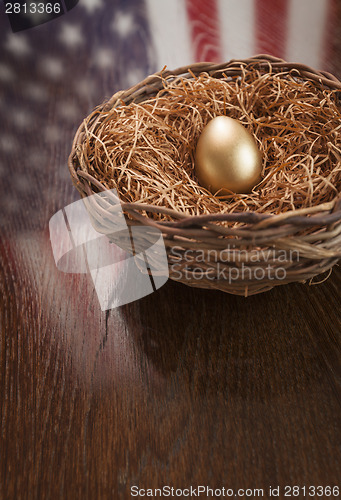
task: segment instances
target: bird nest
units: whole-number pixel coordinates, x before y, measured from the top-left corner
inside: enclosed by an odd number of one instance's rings
[[[340,256],[341,118],[341,82],[330,74],[268,56],[257,57],[218,65],[202,63],[171,72],[166,70],[151,76],[130,89],[116,93],[110,100],[94,110],[77,131],[69,161],[69,166],[74,184],[83,197],[104,190],[116,189],[128,222],[157,227],[163,234],[170,265],[170,276],[176,278],[171,266],[177,265],[183,275],[178,280],[193,286],[215,288],[245,295],[259,292],[288,281],[303,281],[331,268]],[[248,194],[210,192],[200,185],[196,176],[194,159],[197,141],[205,125],[213,118],[224,114],[239,121],[253,136],[263,158],[261,182]],[[239,268],[258,251],[270,251],[272,270],[278,269],[278,251],[300,251],[299,262],[285,261],[285,279],[266,278],[258,281],[253,274],[257,266],[252,264],[252,272],[244,279],[231,280],[218,276],[217,264],[223,260],[218,256],[212,267],[206,257],[200,267],[205,276],[197,280],[193,274],[199,253],[214,250],[230,254],[227,266]],[[194,252],[190,260],[185,259],[187,250]],[[254,260],[264,269],[264,259]],[[239,254],[233,257],[232,250]],[[240,252],[245,252],[239,261]]]

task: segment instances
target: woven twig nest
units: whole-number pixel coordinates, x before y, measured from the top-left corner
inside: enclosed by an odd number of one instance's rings
[[[73,182],[82,197],[110,189],[116,189],[128,224],[154,227],[162,232],[168,258],[170,278],[196,287],[217,289],[240,295],[249,295],[265,291],[284,283],[308,280],[331,269],[341,256],[341,119],[341,82],[331,74],[265,55],[243,60],[234,60],[223,64],[199,63],[172,71],[165,70],[150,76],[134,87],[117,93],[107,102],[96,108],[82,123],[75,136],[69,160],[69,167]],[[213,118],[220,115],[226,115],[239,120],[253,136],[263,156],[262,181],[248,194],[213,195],[200,185],[195,175],[194,156],[197,141],[204,126]],[[110,214],[103,211],[95,216],[98,231]]]

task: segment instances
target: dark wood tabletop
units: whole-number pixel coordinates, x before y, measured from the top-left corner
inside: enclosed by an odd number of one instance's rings
[[[215,489],[201,493],[201,498],[243,497],[266,498],[290,496],[298,498],[337,498],[341,466],[340,412],[341,388],[340,351],[341,271],[337,265],[323,284],[290,284],[247,298],[210,290],[195,289],[169,280],[162,288],[138,301],[102,312],[89,274],[64,274],[57,269],[52,253],[48,225],[54,213],[80,198],[71,182],[66,163],[77,127],[93,108],[118,91],[161,69],[162,51],[155,42],[157,11],[153,1],[126,1],[82,0],[61,17],[29,29],[13,32],[4,5],[0,5],[0,151],[0,216],[1,224],[0,265],[1,348],[0,369],[0,499],[118,499],[141,498],[148,489],[161,488],[182,498],[200,486]],[[297,39],[297,57],[341,77],[341,8],[338,1],[315,1],[284,2],[260,18],[255,15],[254,54],[265,50],[281,57],[296,54],[292,40],[297,15],[306,18],[317,38],[320,24],[324,41]],[[213,51],[212,59],[234,57],[247,49],[238,37],[230,52],[224,47]],[[187,1],[188,26],[193,16],[200,16],[200,0],[197,11]],[[170,62],[184,57],[175,40]],[[197,47],[187,58],[202,59]],[[219,2],[206,2],[213,13]],[[167,2],[159,2],[167,19]],[[264,9],[272,3],[261,1],[258,8]],[[288,15],[289,4],[298,10]],[[173,47],[166,39],[162,47]],[[169,13],[170,22],[174,22],[174,12]],[[324,281],[326,274],[313,281]],[[170,29],[165,23],[165,38]]]

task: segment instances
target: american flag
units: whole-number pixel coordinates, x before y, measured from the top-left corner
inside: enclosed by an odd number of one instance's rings
[[[336,30],[340,28],[340,19],[337,14],[338,7],[337,0],[178,0],[171,1],[162,0],[146,0],[148,16],[153,43],[157,50],[157,60],[159,67],[166,63],[170,68],[185,65],[190,61],[225,61],[235,58],[244,58],[260,53],[267,53],[288,60],[307,64],[318,69],[325,69],[336,35]]]
[[[0,87],[2,98],[0,104],[1,125],[0,146],[0,173],[3,191],[0,200],[0,212],[8,216],[1,218],[1,224],[6,224],[14,218],[17,226],[46,226],[47,218],[54,209],[60,208],[60,201],[68,203],[76,199],[68,175],[66,163],[73,135],[81,120],[98,104],[118,90],[129,87],[153,72],[158,71],[166,65],[170,69],[200,61],[226,61],[232,58],[242,58],[261,53],[267,53],[290,60],[303,62],[317,68],[339,72],[339,66],[333,55],[335,44],[340,42],[340,8],[338,0],[81,0],[74,8],[64,15],[47,23],[25,31],[13,33],[3,7],[0,11]]]
[[[0,3],[0,191],[0,220],[2,243],[0,247],[0,266],[5,262],[14,280],[21,284],[22,276],[29,281],[38,295],[39,308],[48,312],[52,306],[58,313],[48,319],[52,332],[66,332],[73,346],[73,359],[80,368],[84,360],[93,357],[95,364],[106,337],[98,306],[94,307],[93,285],[86,275],[65,275],[57,270],[52,255],[48,232],[49,219],[58,211],[80,198],[71,182],[67,167],[67,160],[74,134],[80,123],[94,107],[117,91],[133,85],[151,73],[161,70],[165,65],[170,69],[200,61],[226,61],[232,58],[242,58],[265,52],[288,60],[299,61],[340,76],[340,60],[335,56],[341,54],[340,0],[79,0],[78,4],[63,16],[25,31],[13,33],[3,5]],[[133,371],[135,360],[118,364],[117,370],[128,379]],[[80,317],[85,318],[91,334],[85,338],[79,322]],[[117,357],[117,345],[127,345],[119,339],[113,346]],[[124,351],[119,359],[130,359]],[[99,370],[106,363],[98,363]],[[110,364],[110,381],[113,376]]]

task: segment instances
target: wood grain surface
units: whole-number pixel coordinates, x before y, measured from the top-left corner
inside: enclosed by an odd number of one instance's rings
[[[148,34],[148,27],[137,1],[128,3],[140,28],[128,41],[107,42],[110,33],[106,20],[123,2],[114,2],[104,10],[78,6],[65,17],[13,36],[5,15],[1,13],[0,60],[2,151],[0,161],[1,184],[0,303],[1,352],[0,365],[0,499],[129,499],[133,484],[142,488],[209,486],[213,488],[264,488],[264,498],[268,498],[269,487],[280,486],[282,499],[285,485],[340,485],[341,456],[340,421],[341,382],[340,359],[340,309],[341,271],[337,265],[328,280],[319,285],[290,284],[247,299],[218,292],[195,289],[170,281],[155,293],[133,303],[102,313],[89,275],[60,273],[56,268],[49,239],[48,221],[55,212],[78,198],[69,179],[66,162],[74,132],[82,119],[100,101],[129,84],[131,60],[140,61],[134,77],[154,71],[152,57],[141,53],[141,42]],[[62,47],[59,32],[65,24],[82,27],[82,43]],[[340,74],[341,46],[339,32],[324,68]],[[116,64],[110,64],[110,53],[116,54]]]

